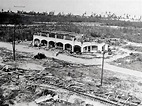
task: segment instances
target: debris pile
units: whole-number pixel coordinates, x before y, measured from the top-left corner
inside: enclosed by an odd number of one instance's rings
[[[2,67],[1,66],[0,75],[0,85],[1,89],[5,92],[3,94],[0,102],[4,102],[8,100],[12,101],[21,102],[29,102],[34,101],[38,104],[44,106],[55,103],[59,103],[64,104],[61,106],[79,106],[83,104],[83,101],[75,101],[76,103],[75,104],[71,104],[66,101],[63,102],[58,93],[54,91],[55,88],[59,90],[59,88],[73,93],[91,96],[106,99],[104,100],[119,102],[123,104],[129,104],[127,103],[136,104],[140,104],[141,102],[139,99],[134,96],[124,92],[117,92],[116,93],[117,89],[113,90],[106,87],[97,87],[96,84],[99,80],[100,70],[96,67],[90,66],[92,67],[82,65],[80,64],[75,64],[67,62],[52,58],[47,58],[44,54],[40,53],[34,56],[35,59],[30,58],[30,62],[37,63],[47,68],[40,70],[34,70],[17,68],[12,68],[8,66]],[[121,82],[120,78],[110,76],[112,77],[106,78],[105,76],[104,80],[104,84],[105,86],[109,86],[112,84],[116,86],[115,82]],[[31,63],[29,64],[32,65]],[[42,86],[47,86],[45,87]],[[4,101],[3,99],[4,96]]]
[[[45,59],[46,58],[45,54],[41,53],[39,53],[33,57],[36,59]]]

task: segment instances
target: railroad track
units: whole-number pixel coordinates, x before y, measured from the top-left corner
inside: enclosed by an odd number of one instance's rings
[[[27,85],[32,85],[46,87],[47,88],[48,87],[49,89],[49,86],[53,88],[59,88],[65,91],[71,92],[75,94],[84,98],[86,98],[91,99],[91,100],[100,102],[106,105],[107,106],[142,106],[142,104],[135,103],[131,102],[130,103],[128,99],[130,98],[126,99],[128,100],[124,100],[122,101],[121,99],[117,99],[116,101],[116,98],[112,100],[110,99],[109,94],[107,97],[103,97],[101,94],[99,95],[94,94],[94,95],[87,93],[86,93],[79,91],[75,90],[77,89],[72,89],[68,87],[62,86],[60,86],[53,83],[55,82],[50,82],[46,81],[45,83],[47,84],[40,84],[42,83],[38,84],[39,83],[36,84],[32,82],[31,83],[27,83]]]
[[[80,96],[84,98],[90,99],[90,100],[99,102],[106,105],[107,106],[142,106],[142,104],[130,103],[129,104],[128,100],[124,101],[125,102],[119,101],[114,101],[107,99],[109,98],[104,98],[102,97],[89,94],[76,91],[63,87],[61,87],[57,85],[49,83],[45,84],[38,84],[28,83],[28,85],[31,85],[43,87],[47,88],[48,87],[49,89],[49,86],[53,88],[60,89],[65,90],[63,91],[71,92],[77,95],[78,96]]]

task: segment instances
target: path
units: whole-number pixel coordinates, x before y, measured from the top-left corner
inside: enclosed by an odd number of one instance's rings
[[[61,60],[68,61],[74,63],[78,63],[88,65],[101,65],[101,61],[103,60],[99,59],[85,59],[77,58],[65,55],[66,54],[60,54],[60,55],[56,57],[54,53],[53,55],[53,52],[48,51],[41,49],[40,49],[29,47],[22,45],[16,45],[16,50],[19,51],[24,52],[28,52],[34,54],[34,55],[40,52],[43,53],[48,57],[53,57]],[[111,71],[117,72],[129,75],[132,75],[138,77],[142,77],[142,72],[137,71],[129,69],[116,66],[108,64],[109,63],[105,63],[104,68],[105,69]],[[0,42],[0,47],[4,47],[10,50],[12,50],[12,45],[10,43]],[[100,68],[102,67],[100,66],[99,66]]]
[[[105,69],[111,71],[117,72],[125,74],[130,75],[137,77],[142,77],[142,72],[141,72],[134,70],[129,69],[116,66],[108,64],[109,63],[105,63],[104,68]],[[101,68],[101,67],[100,66],[100,68]]]
[[[139,46],[137,47],[142,46],[142,43],[138,43],[132,42],[127,41],[127,45],[137,46]]]
[[[57,56],[55,56],[56,53],[51,51],[47,51],[43,49],[39,49],[35,47],[28,47],[24,45],[16,45],[16,51],[25,52],[31,53],[35,55],[39,53],[40,51],[40,53],[44,53],[47,57],[51,57],[62,60],[70,62],[83,64],[88,65],[100,65],[101,61],[101,59],[83,59],[70,56],[68,56],[64,54],[60,54]],[[0,42],[0,47],[2,47],[6,48],[10,50],[12,50],[12,44],[3,42]]]

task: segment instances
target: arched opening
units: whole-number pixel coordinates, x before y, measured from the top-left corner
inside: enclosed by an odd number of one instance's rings
[[[98,46],[94,45],[92,47],[92,51],[97,51],[98,50]]]
[[[49,48],[51,48],[55,47],[55,42],[51,41],[49,41]]]
[[[62,49],[63,49],[63,43],[59,42],[57,43],[56,44],[57,48]]]
[[[68,44],[65,44],[65,50],[72,51],[72,45]]]
[[[81,47],[77,45],[75,45],[74,48],[74,52],[79,53],[81,53]]]
[[[88,46],[86,46],[83,48],[83,52],[88,52]]]
[[[34,46],[36,46],[36,47],[40,45],[40,40],[38,39],[34,39]]]
[[[42,40],[41,42],[41,46],[47,46],[47,41],[46,40]]]

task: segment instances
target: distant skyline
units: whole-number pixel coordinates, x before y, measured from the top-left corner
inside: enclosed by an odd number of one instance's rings
[[[5,10],[17,11],[18,10],[29,11],[44,12],[48,12],[53,11],[56,13],[62,12],[66,14],[66,13],[70,13],[74,14],[81,15],[86,12],[88,16],[89,15],[93,13],[102,14],[103,14],[107,11],[108,12],[115,13],[116,15],[120,15],[129,14],[134,16],[134,15],[138,16],[142,16],[142,11],[141,13],[142,7],[142,0],[0,0],[0,10],[4,9]],[[25,8],[19,7],[13,7],[16,6],[25,6]]]

